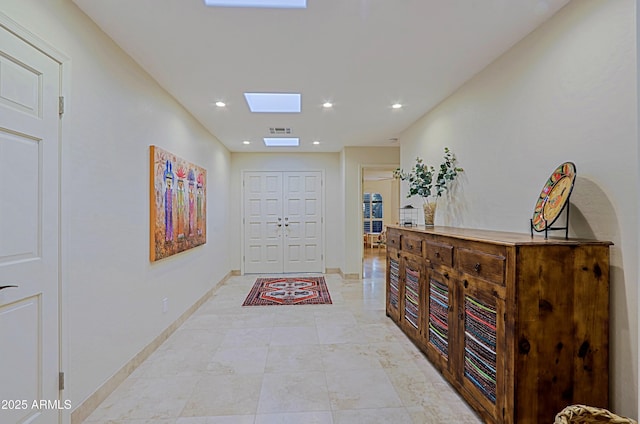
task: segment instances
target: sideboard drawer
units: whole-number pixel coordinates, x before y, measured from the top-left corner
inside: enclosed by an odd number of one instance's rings
[[[451,267],[453,258],[453,246],[445,244],[439,243],[435,243],[427,241],[425,245],[426,254],[426,258],[433,264],[437,264],[444,265]]]
[[[505,280],[505,264],[506,258],[503,256],[489,254],[473,250],[462,248],[456,249],[456,264],[461,271],[471,275],[503,285]]]
[[[407,253],[414,254],[412,255],[422,256],[422,238],[412,236],[408,235],[403,235],[401,240],[402,246],[401,250]]]
[[[388,232],[387,237],[387,247],[395,248],[396,249],[400,249],[400,243],[401,237],[399,233],[395,232]]]

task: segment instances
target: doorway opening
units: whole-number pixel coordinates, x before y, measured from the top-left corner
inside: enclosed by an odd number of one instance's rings
[[[360,198],[362,202],[361,226],[362,230],[362,260],[363,266],[362,271],[363,279],[384,277],[386,262],[386,228],[390,225],[396,225],[399,220],[399,207],[400,201],[399,197],[400,187],[399,181],[393,177],[393,171],[398,167],[393,165],[384,166],[367,166],[362,168],[362,174]]]

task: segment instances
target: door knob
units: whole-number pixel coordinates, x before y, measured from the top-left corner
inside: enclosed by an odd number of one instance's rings
[[[19,286],[15,285],[7,285],[3,286],[0,286],[0,290],[2,290],[8,288],[16,288]]]

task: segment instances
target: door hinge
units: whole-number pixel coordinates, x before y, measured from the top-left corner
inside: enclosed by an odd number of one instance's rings
[[[64,98],[65,97],[61,96],[59,98],[59,116],[62,117],[64,113]]]
[[[59,390],[64,390],[65,388],[65,373],[63,372],[59,372]]]

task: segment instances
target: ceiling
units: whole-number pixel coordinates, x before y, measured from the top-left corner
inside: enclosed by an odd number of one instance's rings
[[[309,0],[307,9],[207,8],[201,0],[72,0],[100,27],[231,151],[336,152],[347,146],[395,146],[400,133],[500,55],[559,10],[570,0]],[[302,93],[302,113],[250,113],[244,97],[244,92],[271,92]],[[266,148],[261,140],[276,128],[291,128],[291,136],[300,137],[300,148]],[[330,110],[321,106],[328,100],[334,105]],[[404,106],[399,109],[390,108],[396,101]],[[214,106],[217,101],[226,102],[225,108]]]

